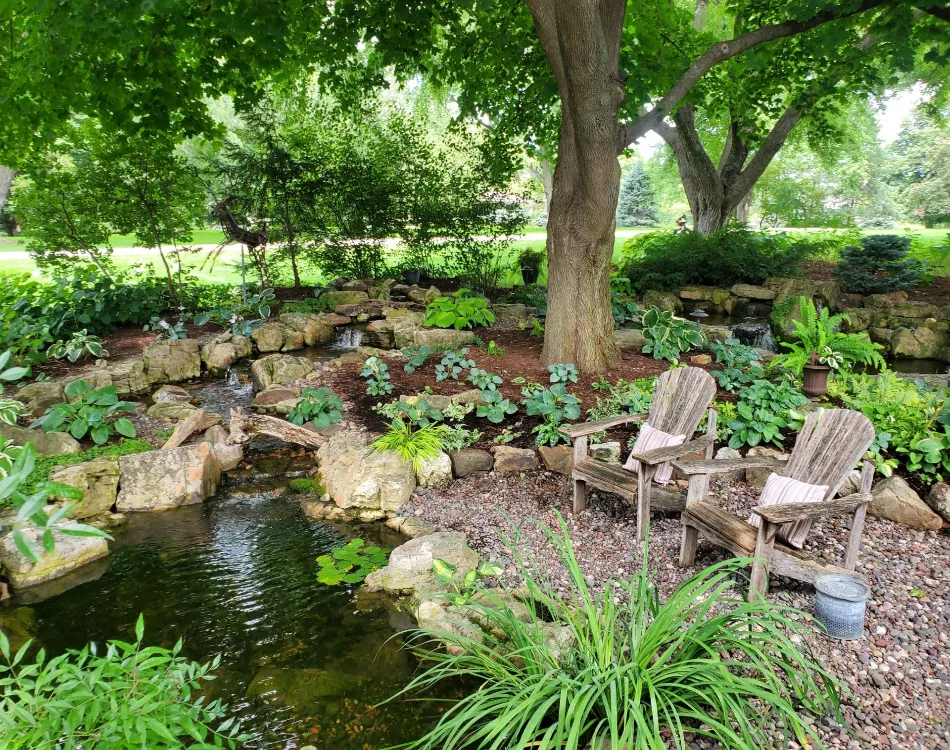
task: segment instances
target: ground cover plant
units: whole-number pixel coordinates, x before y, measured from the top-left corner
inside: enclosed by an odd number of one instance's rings
[[[679,586],[664,602],[652,582],[648,562],[629,580],[608,580],[601,594],[592,592],[576,559],[563,518],[559,530],[540,528],[558,552],[570,586],[566,596],[555,587],[550,572],[518,554],[515,543],[507,542],[525,585],[522,595],[528,616],[517,616],[492,589],[464,604],[468,616],[484,624],[484,634],[474,638],[463,631],[416,631],[415,649],[429,666],[396,697],[426,692],[445,680],[464,676],[478,687],[445,709],[433,730],[406,747],[445,750],[474,746],[580,750],[605,746],[657,750],[668,746],[688,748],[687,731],[733,749],[750,750],[773,746],[769,725],[803,746],[821,746],[815,728],[804,716],[830,713],[840,719],[838,683],[818,660],[794,643],[810,626],[808,615],[761,598],[749,603],[736,588],[733,576],[751,561],[734,558],[709,567]]]
[[[46,413],[34,422],[30,427],[41,428],[46,432],[67,432],[79,441],[87,435],[98,445],[103,445],[116,433],[132,439],[136,434],[135,427],[129,419],[118,414],[134,412],[136,407],[134,403],[119,400],[116,387],[110,386],[94,389],[85,380],[76,380],[67,384],[64,390],[67,401],[56,404],[49,408]]]
[[[31,640],[13,654],[8,638],[0,631],[0,651],[5,663],[0,664],[0,729],[4,736],[4,746],[13,750],[32,750],[43,747],[94,747],[203,748],[234,747],[247,740],[221,700],[206,700],[203,693],[220,661],[218,657],[203,665],[180,656],[183,645],[180,639],[171,649],[144,645],[144,621],[141,615],[135,625],[135,642],[109,641],[102,653],[93,644],[50,658],[42,648],[31,658]]]

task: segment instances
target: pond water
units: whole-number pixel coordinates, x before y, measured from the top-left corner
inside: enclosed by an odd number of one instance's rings
[[[147,643],[171,646],[182,637],[186,656],[203,662],[221,653],[221,666],[208,692],[229,702],[253,738],[248,748],[287,749],[308,745],[337,750],[380,748],[419,737],[430,724],[437,710],[429,703],[403,701],[375,707],[407,683],[417,665],[394,634],[411,623],[390,607],[358,605],[349,589],[317,584],[315,558],[357,535],[390,548],[402,542],[396,534],[381,526],[338,527],[306,519],[292,495],[276,496],[281,489],[242,484],[203,504],[160,514],[131,514],[126,528],[118,532],[109,557],[78,572],[84,582],[66,579],[30,590],[27,596],[0,606],[0,621],[17,622],[52,653],[114,638],[132,640],[136,618],[144,612]]]

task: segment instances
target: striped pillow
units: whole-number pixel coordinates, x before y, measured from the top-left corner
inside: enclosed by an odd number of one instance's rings
[[[687,435],[672,435],[651,427],[648,422],[644,422],[631,452],[623,468],[633,472],[639,472],[641,463],[632,456],[637,453],[641,453],[660,448],[684,444]],[[652,480],[659,484],[664,485],[668,483],[672,476],[672,467],[670,462],[665,462],[657,467]]]
[[[765,506],[805,502],[803,503],[822,502],[829,488],[824,485],[813,485],[773,473],[768,478],[760,497],[759,506]],[[812,523],[812,519],[799,519],[799,520],[781,524],[777,533],[778,538],[794,548],[802,549]],[[748,520],[749,524],[757,528],[761,525],[761,518],[753,513]]]

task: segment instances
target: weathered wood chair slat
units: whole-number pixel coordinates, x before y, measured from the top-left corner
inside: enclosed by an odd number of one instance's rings
[[[580,424],[563,426],[559,431],[573,440],[575,461],[572,473],[574,485],[573,512],[578,513],[586,507],[586,488],[588,484],[636,503],[638,507],[638,539],[645,539],[651,505],[673,511],[682,511],[686,501],[682,495],[653,486],[652,477],[659,466],[667,461],[701,451],[710,460],[716,436],[716,411],[708,408],[716,392],[715,380],[701,368],[676,368],[659,375],[654,387],[654,397],[649,414],[624,415]],[[588,453],[588,436],[606,429],[637,421],[647,421],[654,428],[673,435],[685,434],[688,440],[681,445],[658,449],[635,455],[642,465],[638,473],[590,459]],[[706,435],[691,440],[707,409],[708,415]]]
[[[717,506],[708,495],[708,475],[726,469],[730,463],[735,468],[746,468],[750,460],[724,461],[674,461],[673,465],[690,476],[686,507],[681,517],[683,525],[680,559],[680,566],[694,565],[699,535],[738,556],[752,556],[756,558],[752,568],[749,598],[767,594],[769,572],[812,583],[816,576],[826,573],[854,574],[874,473],[874,465],[867,460],[862,467],[859,492],[834,500],[836,493],[871,445],[875,434],[873,426],[863,414],[854,411],[834,409],[815,412],[808,416],[787,463],[774,463],[776,472],[808,484],[829,486],[822,502],[759,506],[751,510],[762,519],[759,529]],[[852,514],[851,529],[842,567],[827,564],[776,540],[780,524],[805,518],[815,519],[840,514]]]

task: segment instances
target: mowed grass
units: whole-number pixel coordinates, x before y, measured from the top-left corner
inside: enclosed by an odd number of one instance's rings
[[[240,250],[235,246],[228,246],[220,255],[212,270],[206,260],[209,251],[201,250],[187,256],[183,263],[197,279],[210,283],[239,284],[241,279],[239,268]],[[942,266],[942,275],[950,275],[950,230],[913,228],[912,233],[918,244],[918,258]],[[152,265],[157,273],[164,274],[159,256],[155,251],[142,249],[138,252],[129,252],[134,246],[134,237],[117,235],[111,238],[112,246],[124,252],[112,256],[115,267],[122,269]],[[517,255],[525,248],[544,249],[545,241],[540,239],[514,240],[501,263],[505,269],[501,277],[501,287],[521,285],[521,277],[516,262]],[[25,238],[19,237],[12,241],[6,237],[0,247],[0,273],[40,273],[31,258],[4,258],[4,252],[25,250]],[[305,263],[301,266],[301,278],[304,285],[311,286],[325,283],[328,279],[316,268]],[[194,233],[193,245],[215,245],[223,239],[223,234],[216,230],[202,230]],[[614,243],[613,262],[619,263],[626,238],[617,238]],[[903,229],[867,229],[862,234],[877,234],[902,233]],[[547,270],[544,266],[539,277],[540,283],[546,283]],[[279,279],[280,284],[289,284],[289,274],[285,274],[288,278]],[[778,231],[803,232],[814,230],[788,229]],[[638,227],[636,231],[650,231]],[[938,250],[943,245],[949,250]]]

